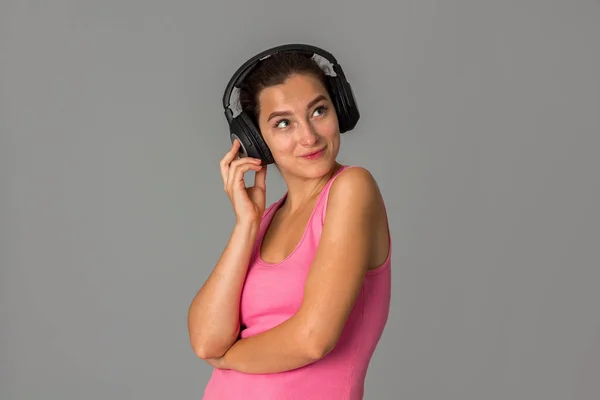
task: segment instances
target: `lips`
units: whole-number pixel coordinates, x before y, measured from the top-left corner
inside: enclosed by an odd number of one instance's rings
[[[320,149],[316,151],[300,156],[302,157],[310,157],[316,155],[324,150],[324,148],[323,148],[321,149]]]

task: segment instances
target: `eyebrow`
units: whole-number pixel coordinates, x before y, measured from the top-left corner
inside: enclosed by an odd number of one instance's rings
[[[271,113],[268,117],[267,121],[268,121],[275,117],[284,116],[288,116],[292,114],[288,111],[276,111]],[[324,95],[320,94],[314,99],[308,103],[307,108],[311,108],[312,107],[317,103],[323,100],[326,100],[326,97]]]

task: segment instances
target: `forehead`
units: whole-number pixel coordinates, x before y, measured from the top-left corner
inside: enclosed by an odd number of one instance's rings
[[[292,75],[281,84],[269,87],[262,90],[258,99],[260,105],[261,111],[265,111],[284,107],[292,109],[295,108],[305,108],[308,103],[320,94],[324,95],[329,98],[326,88],[323,85],[317,78],[311,75]]]

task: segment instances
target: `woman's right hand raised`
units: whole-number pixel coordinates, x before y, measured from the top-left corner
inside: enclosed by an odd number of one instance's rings
[[[267,166],[262,166],[260,159],[253,158],[249,157],[237,158],[238,153],[240,146],[240,142],[236,139],[233,143],[231,148],[220,161],[220,169],[224,184],[224,189],[228,196],[233,206],[236,217],[238,222],[255,224],[253,223],[259,223],[265,210],[266,202],[266,174]],[[256,171],[254,186],[247,188],[244,179],[244,173],[250,170]]]

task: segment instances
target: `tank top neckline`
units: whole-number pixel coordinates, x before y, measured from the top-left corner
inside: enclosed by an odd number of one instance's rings
[[[351,166],[343,165],[332,176],[323,188],[320,193],[308,219],[303,233],[299,241],[289,255],[279,262],[268,262],[262,259],[261,250],[264,238],[267,231],[277,210],[280,208],[283,202],[287,198],[288,192],[287,192],[271,206],[265,217],[265,225],[261,232],[260,237],[257,243],[256,254],[256,263],[266,267],[275,267],[288,261],[301,247],[307,235],[309,228],[322,201],[329,189],[329,187],[336,176],[344,170]]]

